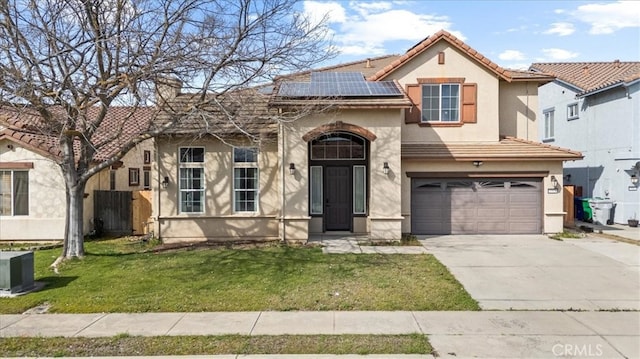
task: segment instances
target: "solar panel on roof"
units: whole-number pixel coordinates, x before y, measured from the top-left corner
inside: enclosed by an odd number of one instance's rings
[[[289,97],[368,97],[391,96],[401,96],[402,92],[393,81],[386,81],[372,82],[366,81],[362,73],[354,72],[311,72],[311,82],[283,82],[278,92],[278,96]]]

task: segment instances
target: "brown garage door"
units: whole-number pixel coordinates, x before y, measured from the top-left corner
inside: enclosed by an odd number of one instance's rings
[[[542,185],[540,179],[417,179],[413,178],[412,182],[411,211],[412,233],[417,234],[533,234],[542,232]]]

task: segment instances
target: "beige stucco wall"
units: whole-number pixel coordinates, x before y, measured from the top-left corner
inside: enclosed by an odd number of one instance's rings
[[[429,142],[457,142],[470,140],[483,142],[488,141],[497,141],[499,137],[498,113],[499,81],[496,75],[482,67],[474,60],[443,41],[434,45],[388,76],[385,80],[397,80],[403,87],[407,84],[416,84],[418,78],[464,78],[466,83],[477,83],[477,124],[465,124],[459,127],[421,127],[417,124],[405,124],[402,120],[402,142],[407,143],[414,142],[418,143]],[[445,64],[438,64],[438,52],[445,52]]]
[[[484,161],[483,165],[477,169],[469,162],[432,162],[412,160],[404,160],[401,173],[412,172],[458,172],[462,175],[467,173],[500,172],[518,171],[525,172],[549,172],[543,179],[542,199],[543,233],[557,233],[563,231],[563,203],[562,190],[557,193],[547,193],[551,186],[550,176],[555,176],[560,183],[560,188],[562,188],[562,162],[558,161],[504,162],[496,162]],[[411,233],[411,178],[402,175],[402,215],[404,219],[402,223],[402,229],[404,233]]]
[[[33,169],[29,169],[29,216],[0,216],[0,240],[61,240],[64,236],[66,209],[66,191],[60,167],[52,160],[28,149],[24,148],[15,142],[7,140],[0,140],[0,162],[33,162]],[[127,191],[142,190],[143,150],[153,150],[153,141],[147,141],[135,148],[124,157],[122,161],[124,165],[116,171],[116,190]],[[106,169],[89,179],[85,189],[83,224],[84,234],[89,233],[93,228],[94,206],[93,190],[109,190],[109,169]],[[129,186],[128,177],[128,168],[140,168],[140,186]],[[13,145],[13,149],[9,149],[8,144]]]
[[[309,180],[308,143],[301,138],[308,132],[320,126],[334,123],[338,121],[362,127],[376,135],[377,139],[370,143],[370,153],[368,173],[368,217],[354,219],[354,233],[367,233],[373,239],[399,239],[401,235],[400,196],[401,189],[400,172],[400,140],[401,136],[400,121],[401,109],[371,109],[369,110],[344,110],[311,116],[284,126],[284,164],[294,163],[297,170],[295,176],[285,175],[285,194],[286,200],[285,213],[286,219],[309,220]],[[307,226],[311,234],[322,231],[322,218],[314,217]],[[295,239],[306,239],[304,225],[298,233],[287,233]],[[388,162],[390,167],[389,175],[385,175],[382,170],[384,162]]]
[[[504,81],[500,83],[500,135],[516,137],[533,141],[538,141],[538,129],[536,112],[538,107],[537,84],[528,82],[516,82],[508,83]]]
[[[155,234],[165,242],[238,239],[269,239],[278,238],[279,193],[278,188],[278,164],[277,147],[275,140],[256,145],[244,142],[236,145],[259,147],[258,163],[259,173],[259,198],[258,211],[254,213],[233,213],[233,147],[212,138],[198,139],[174,139],[162,138],[157,140],[157,159],[154,163],[152,186],[154,193],[154,215],[156,219]],[[205,147],[205,213],[178,213],[178,153],[179,147]],[[169,177],[168,189],[163,189],[158,185],[165,176]]]
[[[0,162],[33,162],[33,168],[29,170],[29,216],[0,216],[0,240],[60,240],[64,237],[65,219],[65,191],[64,186],[60,186],[63,180],[59,166],[48,158],[24,148],[11,141],[5,140],[0,140]]]
[[[115,188],[116,191],[138,191],[144,189],[143,176],[143,171],[145,167],[151,167],[153,164],[144,164],[144,150],[150,151],[152,162],[154,158],[154,145],[153,140],[148,140],[139,144],[127,153],[121,160],[122,166],[114,170],[116,175]],[[94,229],[94,191],[98,190],[105,191],[110,190],[110,168],[107,168],[90,178],[86,185],[85,192],[88,196],[84,199],[84,232],[88,233]],[[135,168],[139,169],[139,185],[133,186],[129,185],[129,168]],[[153,173],[152,178],[153,183]]]

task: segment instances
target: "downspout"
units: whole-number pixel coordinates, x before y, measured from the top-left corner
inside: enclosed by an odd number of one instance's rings
[[[529,134],[529,90],[528,88],[529,82],[525,82],[526,94],[526,101],[525,120],[525,131],[526,139],[530,141]]]

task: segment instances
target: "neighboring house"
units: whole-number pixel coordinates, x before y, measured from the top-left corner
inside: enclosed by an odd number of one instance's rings
[[[0,128],[0,241],[59,240],[64,238],[66,207],[66,191],[60,167],[57,163],[61,158],[57,138],[41,132],[36,124],[38,116],[27,109],[18,111],[10,107],[3,107],[0,111],[4,121],[10,123],[10,127]],[[84,230],[87,234],[94,229],[94,199],[96,191],[132,191],[151,188],[151,166],[153,146],[152,141],[146,141],[125,155],[123,159],[109,169],[104,170],[90,179],[85,189],[84,210]],[[139,126],[148,124],[155,112],[146,108],[136,109],[125,107],[115,107],[110,109],[104,121],[106,131],[117,131],[115,124],[133,112],[129,126],[123,130],[120,139],[125,141],[138,133]],[[114,142],[96,154],[94,158],[97,162],[104,160],[119,150],[118,141]]]
[[[157,139],[157,181],[154,197],[155,234],[165,241],[248,239],[274,239],[301,241],[323,234],[363,235],[375,240],[398,240],[403,233],[423,234],[544,233],[563,231],[562,161],[582,159],[581,153],[537,143],[537,87],[554,79],[543,73],[505,70],[445,31],[439,31],[400,56],[390,56],[283,77],[271,88],[261,89],[250,95],[252,103],[239,105],[237,110],[249,113],[243,127],[223,118],[199,122],[203,125]],[[189,95],[180,93],[180,84],[162,85],[157,89],[169,101],[189,103]],[[312,105],[323,112],[303,116],[296,121],[276,122],[276,114],[290,114]],[[196,138],[188,134],[190,130],[202,134]]]
[[[585,159],[566,162],[564,168],[565,184],[576,186],[577,196],[608,198],[615,202],[612,219],[615,223],[627,223],[628,218],[640,217],[640,193],[637,182],[632,184],[632,178],[640,177],[640,62],[612,62],[551,63],[533,63],[531,69],[556,76],[556,80],[539,88],[540,137],[542,141],[549,144],[572,148],[582,152]]]

